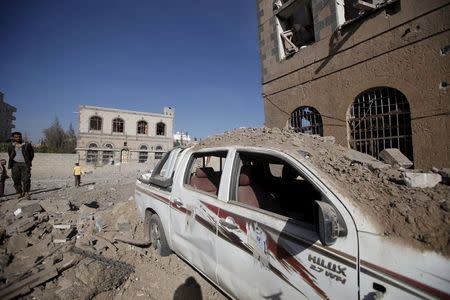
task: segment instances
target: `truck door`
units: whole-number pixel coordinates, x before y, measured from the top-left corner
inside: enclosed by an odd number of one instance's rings
[[[350,217],[335,196],[305,168],[284,154],[275,152],[246,151],[237,151],[232,173],[230,193],[230,202],[220,205],[218,225],[217,256],[218,260],[217,273],[219,284],[226,287],[227,291],[239,299],[294,299],[313,298],[356,299],[358,295],[357,264],[357,241],[356,230]],[[347,227],[347,235],[339,238],[333,246],[322,246],[316,230],[313,207],[315,199],[330,202],[341,212]]]
[[[222,186],[221,181],[223,164],[227,155],[227,151],[216,151],[218,152],[198,153],[194,153],[187,159],[183,163],[176,176],[179,180],[174,184],[172,192],[171,224],[172,226],[172,244],[175,251],[186,259],[192,264],[199,269],[212,280],[217,282],[216,273],[216,245],[217,215],[211,207],[215,207],[218,201],[217,196]]]

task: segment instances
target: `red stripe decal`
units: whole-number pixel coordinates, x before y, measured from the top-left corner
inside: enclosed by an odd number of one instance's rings
[[[423,283],[407,277],[384,268],[366,261],[361,260],[361,265],[367,267],[394,278],[407,284],[421,290],[434,296],[443,299],[450,299],[450,295],[443,291],[438,290]]]

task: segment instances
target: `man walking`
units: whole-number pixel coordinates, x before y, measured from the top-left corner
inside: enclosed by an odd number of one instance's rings
[[[11,173],[14,184],[15,189],[18,194],[18,198],[26,197],[27,199],[31,199],[30,193],[31,175],[31,171],[32,161],[34,157],[34,150],[31,144],[27,142],[23,142],[22,138],[22,134],[19,132],[12,132],[12,143],[9,145],[8,150],[9,160],[8,165],[8,169],[12,169]]]

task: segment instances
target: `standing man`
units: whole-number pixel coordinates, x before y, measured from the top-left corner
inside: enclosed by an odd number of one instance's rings
[[[27,142],[23,142],[22,138],[22,134],[19,132],[12,132],[12,142],[8,149],[9,160],[8,165],[8,169],[12,169],[11,173],[15,188],[19,198],[25,197],[30,200],[31,198],[30,193],[31,175],[31,171],[32,161],[34,157],[34,150],[31,144]]]

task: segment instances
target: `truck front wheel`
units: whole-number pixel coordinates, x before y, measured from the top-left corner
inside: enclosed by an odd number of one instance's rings
[[[150,218],[149,226],[148,231],[149,229],[149,235],[151,243],[160,256],[167,256],[171,254],[171,251],[168,245],[162,225],[159,217],[157,214],[153,214]]]

